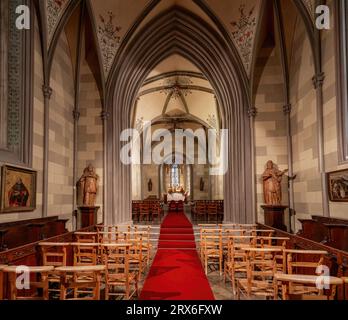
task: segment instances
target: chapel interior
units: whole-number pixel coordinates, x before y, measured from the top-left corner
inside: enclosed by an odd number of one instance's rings
[[[0,0],[0,300],[106,300],[348,300],[348,3],[343,0]],[[29,288],[16,286],[18,273],[29,272]]]

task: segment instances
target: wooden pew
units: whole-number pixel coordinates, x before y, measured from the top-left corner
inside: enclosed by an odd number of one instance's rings
[[[0,252],[6,250],[18,247],[31,243],[56,236],[67,232],[66,225],[67,220],[59,219],[57,215],[56,217],[51,217],[13,222],[0,224]]]

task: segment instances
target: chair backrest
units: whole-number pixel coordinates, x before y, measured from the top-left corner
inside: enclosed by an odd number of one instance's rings
[[[98,232],[75,232],[74,235],[75,241],[81,243],[96,243],[98,240]]]
[[[98,260],[98,250],[99,244],[97,243],[72,243],[74,254],[74,266],[85,266],[96,265]]]
[[[104,245],[104,251],[103,249],[104,258],[103,260],[105,264],[106,268],[106,279],[108,279],[110,275],[116,274],[120,275],[129,275],[129,265],[130,249],[133,245],[130,243],[119,243],[121,244],[108,245]],[[127,281],[128,277],[126,276],[125,278]]]
[[[67,264],[67,247],[71,244],[67,243],[39,243],[40,248],[42,257],[42,265],[45,266],[53,266],[57,267],[62,266],[66,266]]]
[[[325,251],[315,250],[305,250],[287,249],[282,252],[286,255],[287,273],[292,274],[299,273],[304,274],[308,273],[314,275],[316,274],[316,270],[318,266],[323,265],[325,255],[329,254]]]

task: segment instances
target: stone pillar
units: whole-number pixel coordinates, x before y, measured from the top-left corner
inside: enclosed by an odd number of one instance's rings
[[[42,87],[44,99],[44,140],[43,171],[43,191],[42,212],[42,216],[44,217],[48,216],[48,177],[49,147],[49,105],[50,99],[52,95],[52,88],[47,84]]]
[[[257,221],[257,201],[256,192],[257,194],[256,185],[256,165],[255,160],[256,162],[255,147],[255,119],[257,115],[257,108],[253,107],[250,107],[248,111],[249,118],[250,124],[250,131],[251,137],[250,141],[251,147],[251,155],[252,177],[252,182],[251,180],[252,188],[252,212],[253,218],[252,223],[258,222]]]
[[[288,174],[289,178],[288,185],[289,210],[289,224],[290,232],[292,232],[296,222],[295,220],[294,201],[294,186],[293,184],[294,182],[292,177],[294,176],[293,167],[293,153],[292,142],[291,121],[291,117],[292,105],[288,104],[283,107],[283,111],[286,118],[287,145],[288,163]]]
[[[317,118],[318,122],[318,144],[319,170],[321,175],[322,197],[323,214],[326,218],[330,216],[329,208],[327,179],[325,169],[325,161],[324,138],[324,130],[323,107],[323,83],[326,75],[322,72],[315,75],[312,79],[314,87],[316,91]]]

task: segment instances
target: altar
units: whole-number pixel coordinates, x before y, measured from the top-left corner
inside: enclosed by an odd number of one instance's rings
[[[185,194],[184,194],[177,192],[175,193],[171,193],[167,194],[167,200],[168,202],[173,201],[185,201]]]

